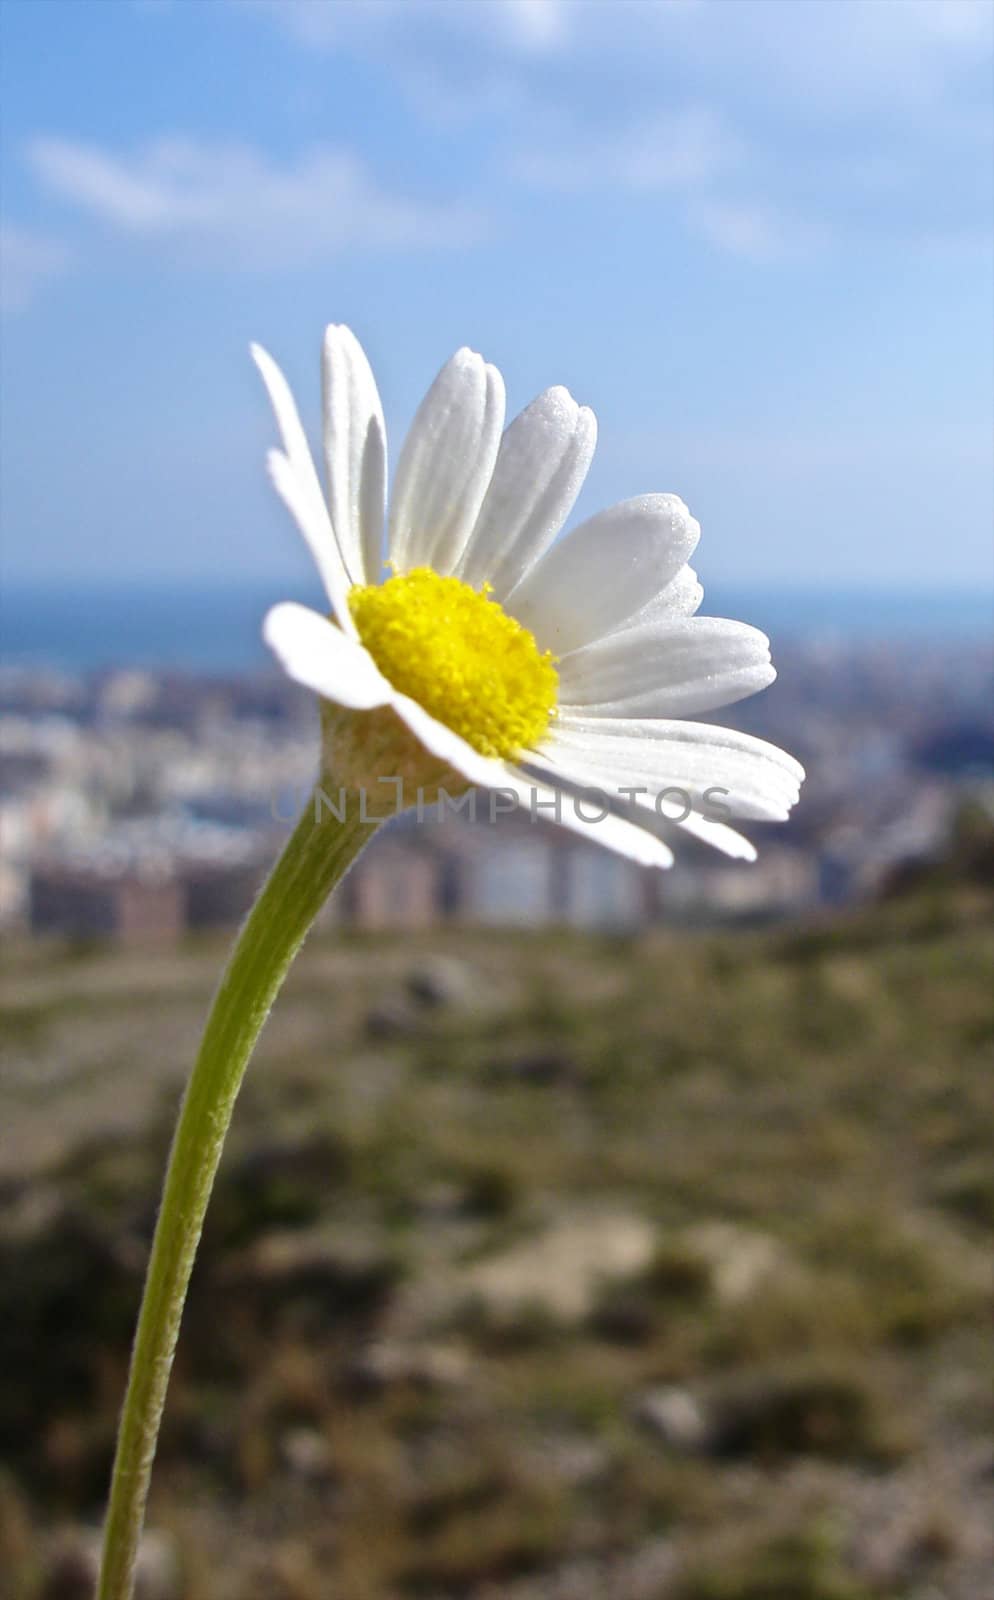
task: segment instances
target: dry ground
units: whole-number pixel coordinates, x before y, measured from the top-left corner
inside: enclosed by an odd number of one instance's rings
[[[146,1592],[179,1600],[842,1600],[984,1600],[994,1461],[986,1301],[994,1210],[990,894],[949,884],[816,929],[688,938],[659,933],[635,941],[454,931],[424,940],[316,935],[293,972],[252,1068],[225,1157],[190,1301],[154,1485]],[[4,964],[0,1270],[9,1307],[0,1334],[0,1594],[13,1600],[86,1596],[87,1532],[98,1516],[169,1125],[224,951],[213,939],[170,951],[20,946]]]

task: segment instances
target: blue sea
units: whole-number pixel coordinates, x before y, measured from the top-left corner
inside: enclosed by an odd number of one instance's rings
[[[237,585],[60,586],[17,583],[6,584],[0,603],[0,659],[7,665],[53,667],[72,672],[126,665],[209,672],[241,672],[264,668],[270,659],[260,637],[261,619],[277,599],[294,598],[320,605],[317,593],[293,595],[278,581]],[[749,621],[769,634],[775,646],[811,640],[942,643],[981,641],[994,636],[994,593],[986,590],[887,591],[789,587],[738,587],[707,586],[704,611]]]

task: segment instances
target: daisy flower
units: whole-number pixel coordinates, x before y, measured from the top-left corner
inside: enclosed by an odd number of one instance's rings
[[[380,397],[367,357],[348,327],[330,326],[323,347],[323,443],[328,492],[324,493],[290,389],[270,355],[253,346],[284,445],[268,455],[271,478],[311,549],[330,602],[330,617],[295,603],[278,604],[264,620],[264,637],[289,675],[322,697],[325,770],[348,789],[400,778],[432,796],[486,786],[645,865],[669,866],[673,855],[655,831],[678,795],[674,825],[736,858],[755,859],[754,846],[713,814],[782,821],[797,798],[804,771],[792,757],[758,738],[689,718],[756,693],[774,680],[767,637],[746,623],[696,615],[704,593],[688,562],[701,531],[682,500],[671,494],[644,494],[601,511],[558,540],[588,471],[597,437],[594,414],[559,386],[541,393],[505,430],[505,387],[497,369],[464,347],[443,367],[421,403],[402,448],[386,516],[386,438]],[[588,789],[628,800],[626,814],[592,815],[572,798]]]
[[[803,774],[793,758],[757,739],[685,718],[754,693],[774,679],[766,637],[744,624],[696,616],[703,591],[687,563],[700,531],[681,499],[648,494],[601,512],[556,542],[589,468],[595,441],[595,417],[559,386],[545,391],[504,430],[504,385],[497,370],[464,348],[443,368],[420,406],[400,456],[387,520],[385,427],[377,389],[366,357],[349,329],[330,327],[323,356],[325,495],[287,382],[266,352],[254,348],[284,442],[268,459],[274,484],[304,533],[328,593],[329,617],[292,602],[278,605],[265,617],[264,635],[289,674],[321,697],[322,775],[362,800],[325,821],[318,806],[306,807],[239,933],[210,1012],[174,1135],[146,1278],[119,1432],[103,1541],[98,1600],[131,1600],[155,1445],[187,1288],[225,1136],[251,1052],[295,954],[328,896],[379,824],[365,802],[395,804],[407,784],[421,801],[463,795],[476,785],[499,792],[646,865],[669,866],[673,856],[654,830],[665,794],[699,801],[671,819],[680,827],[738,858],[754,858],[752,845],[706,809],[710,795],[746,819],[783,819],[796,799]],[[627,798],[629,814],[579,808],[577,792],[591,789]]]

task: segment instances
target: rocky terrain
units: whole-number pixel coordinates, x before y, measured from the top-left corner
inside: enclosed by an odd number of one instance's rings
[[[636,940],[450,932],[430,940],[317,934],[295,968],[251,1070],[225,1157],[190,1298],[154,1482],[140,1591],[145,1600],[967,1600],[990,1596],[994,1467],[987,1300],[994,1199],[990,974],[994,945],[991,889],[952,877],[912,884],[871,912],[798,930],[691,938],[656,933]],[[225,946],[212,938],[168,950],[20,944],[4,960],[0,1269],[6,1307],[0,1330],[0,1589],[4,1600],[86,1600],[128,1350],[172,1117]]]

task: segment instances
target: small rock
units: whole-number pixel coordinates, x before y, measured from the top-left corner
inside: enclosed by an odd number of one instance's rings
[[[344,1171],[348,1153],[342,1141],[328,1132],[315,1132],[305,1137],[257,1138],[232,1169],[243,1187],[253,1188],[291,1181],[325,1183],[340,1177]]]
[[[61,1536],[45,1564],[45,1573],[41,1589],[41,1600],[91,1600],[99,1573],[100,1546],[99,1535],[76,1534]]]
[[[711,1430],[709,1421],[698,1399],[688,1389],[677,1387],[665,1387],[651,1390],[640,1396],[633,1407],[633,1419],[668,1448],[682,1454],[696,1454],[706,1450],[710,1441]]]
[[[283,1457],[290,1471],[299,1478],[312,1481],[326,1480],[332,1476],[332,1453],[328,1440],[314,1428],[298,1427],[287,1430],[281,1437],[280,1446]]]
[[[411,1003],[403,996],[388,996],[371,1007],[365,1018],[365,1032],[370,1039],[387,1039],[407,1036],[420,1030],[423,1023]]]
[[[726,1305],[741,1304],[777,1276],[783,1274],[788,1265],[784,1249],[775,1238],[762,1232],[723,1222],[708,1222],[689,1229],[684,1237],[686,1245],[702,1259],[710,1270],[712,1292],[718,1301]]]
[[[549,1228],[545,1232],[475,1266],[464,1275],[464,1288],[498,1315],[536,1308],[558,1319],[576,1320],[589,1314],[605,1281],[634,1275],[646,1269],[652,1259],[655,1245],[655,1231],[644,1218],[624,1213],[600,1212],[575,1215]]]
[[[593,1483],[606,1477],[611,1470],[611,1455],[604,1442],[586,1437],[561,1435],[544,1439],[535,1450],[537,1471],[544,1477],[550,1476],[559,1482],[576,1486]]]
[[[440,1181],[427,1186],[419,1195],[417,1201],[417,1210],[420,1217],[428,1223],[445,1223],[459,1218],[463,1212],[464,1190],[460,1183]]]
[[[887,1437],[881,1427],[881,1416],[872,1386],[859,1373],[849,1374],[814,1368],[805,1371],[756,1373],[732,1379],[713,1398],[713,1448],[716,1455],[728,1459],[782,1459],[795,1455],[812,1455],[841,1460],[888,1459],[898,1447],[898,1441]]]
[[[176,1600],[183,1590],[178,1551],[172,1538],[161,1532],[151,1531],[143,1537],[138,1558],[135,1589],[135,1600]]]
[[[64,1203],[56,1188],[39,1185],[22,1188],[12,1197],[5,1193],[3,1211],[0,1217],[0,1246],[31,1247],[45,1242],[46,1236],[60,1225],[64,1211]]]
[[[468,1379],[469,1363],[466,1353],[460,1348],[450,1345],[411,1346],[387,1341],[381,1341],[370,1345],[358,1356],[351,1369],[352,1379],[362,1387],[376,1391],[395,1386],[408,1386],[425,1392],[457,1387]]]
[[[576,1082],[580,1076],[578,1065],[574,1058],[563,1052],[555,1051],[536,1051],[504,1059],[496,1059],[490,1062],[487,1074],[493,1078],[543,1086]]]
[[[407,974],[406,983],[407,990],[412,999],[425,1008],[438,1008],[465,1003],[472,996],[473,984],[471,971],[461,962],[451,957],[440,955],[427,959],[411,969]]]
[[[320,1224],[309,1228],[270,1230],[225,1263],[218,1277],[231,1288],[258,1292],[275,1307],[295,1298],[304,1302],[314,1316],[341,1316],[375,1311],[390,1296],[399,1276],[399,1265],[378,1234],[357,1229],[338,1229]]]
[[[73,1529],[57,1537],[47,1561],[41,1591],[41,1600],[91,1600],[99,1575],[102,1538],[97,1530]],[[150,1530],[142,1538],[136,1566],[134,1600],[178,1600],[182,1592],[182,1582],[177,1548],[173,1539],[164,1533]]]

